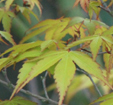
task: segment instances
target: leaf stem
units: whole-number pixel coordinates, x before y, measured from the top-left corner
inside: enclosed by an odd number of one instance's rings
[[[110,51],[107,52],[105,51],[105,52],[100,52],[97,55],[106,54],[107,53],[107,54],[110,54]],[[85,49],[80,49],[89,53],[91,53],[92,52]],[[108,52],[109,52],[109,53]]]
[[[41,96],[34,94],[29,91],[22,89],[19,91],[23,93],[31,96],[43,101],[44,102],[49,102],[53,104],[58,105],[58,102],[54,101],[50,99],[45,98]],[[0,83],[8,87],[9,87],[9,84],[6,82],[2,80],[0,80]],[[12,89],[16,88],[15,87],[12,83],[10,88]],[[61,104],[64,105],[66,104]]]

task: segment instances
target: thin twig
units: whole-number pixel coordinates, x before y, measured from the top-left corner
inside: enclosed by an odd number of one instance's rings
[[[31,96],[43,101],[44,102],[49,102],[53,104],[58,105],[58,102],[54,101],[50,99],[45,98],[41,96],[34,94],[29,91],[22,89],[19,91],[23,93]],[[8,87],[10,85],[8,83],[2,80],[0,80],[0,83]],[[10,88],[13,89],[16,87],[12,84]],[[64,105],[66,104],[61,104]]]
[[[7,69],[5,67],[2,71],[3,74],[8,84],[9,83],[10,84],[11,83],[9,79],[8,78],[7,73]]]
[[[105,53],[110,54],[110,50],[109,53],[105,51],[106,52],[100,52],[96,55],[107,54]],[[89,53],[91,53],[91,51],[84,49],[80,49]]]
[[[100,0],[103,6],[97,6],[107,12],[113,17],[113,15],[110,9],[108,8],[106,3],[102,0]]]
[[[49,98],[46,88],[46,80],[48,73],[46,70],[45,76],[42,78],[42,82],[44,90],[45,95],[48,100]]]
[[[77,67],[77,71],[81,72],[87,76],[89,77],[95,88],[95,89],[102,98],[102,95],[97,86],[93,80],[90,74],[85,71],[81,69],[78,69]]]

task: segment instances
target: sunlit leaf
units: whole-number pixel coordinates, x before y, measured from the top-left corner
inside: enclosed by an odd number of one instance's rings
[[[28,71],[26,77],[24,76],[25,77],[21,80],[20,81],[21,77],[20,75],[23,75],[24,72],[22,71],[27,68],[25,67],[29,67],[28,66],[22,67],[24,68],[20,69],[20,73],[18,79],[19,77],[18,81],[22,82],[20,83],[17,82],[17,84],[16,88],[15,88],[13,93],[12,94],[10,98],[12,98],[14,94],[18,92],[22,87],[23,89],[23,85],[24,86],[31,80],[43,72],[56,63],[61,59],[64,54],[60,54],[62,55],[56,55],[53,57],[54,56],[50,56],[41,60],[36,64],[32,67],[32,66],[28,68],[29,70]],[[29,62],[26,64],[29,65],[27,64],[31,62]]]

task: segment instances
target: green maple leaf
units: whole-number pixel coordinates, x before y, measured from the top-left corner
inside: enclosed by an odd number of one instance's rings
[[[1,61],[0,66],[0,70],[3,69],[4,65],[6,67],[8,67],[18,62],[27,58],[27,59],[31,59],[35,57],[37,57],[42,54],[46,52],[46,50],[43,52],[41,52],[41,50],[39,46],[40,45],[42,41],[37,41],[37,42],[25,44],[16,45],[11,48],[7,50],[3,53],[0,55],[0,56],[4,56],[3,55],[8,53],[11,52],[7,58],[2,58],[0,59]]]
[[[0,102],[0,105],[37,105],[37,103],[27,100],[26,99],[22,97],[17,96],[15,97],[11,100],[7,100],[3,101]]]
[[[29,69],[27,73],[27,75],[26,72],[23,70],[26,69],[27,66],[24,66],[25,65],[27,64],[24,64],[23,67],[21,70],[20,68],[20,73],[18,77],[19,77],[19,81],[18,79],[17,84],[16,88],[15,88],[13,93],[12,94],[11,98],[12,98],[14,94],[18,92],[22,87],[26,85],[26,83],[27,83],[35,77],[43,72],[49,68],[60,60],[64,54],[58,55],[59,54],[55,55],[53,56],[55,57],[51,56],[50,56],[46,58],[41,60],[37,63],[36,64],[36,65],[29,67]],[[23,76],[24,79],[20,79],[20,76],[22,78],[23,75],[24,77]],[[27,63],[32,63],[30,62],[29,62]],[[25,74],[26,74],[26,76],[24,75]]]
[[[45,54],[40,56],[37,60],[30,62],[26,62],[20,70],[20,74],[19,74],[17,83],[16,87],[13,92],[11,96],[11,99],[15,93],[16,93],[28,83],[29,81],[51,67],[55,67],[54,76],[58,89],[60,97],[59,104],[60,105],[62,104],[63,100],[67,90],[68,86],[69,86],[74,75],[76,70],[75,63],[82,69],[83,69],[89,73],[90,74],[94,76],[102,81],[110,87],[111,87],[107,81],[104,77],[101,70],[99,69],[99,65],[94,62],[89,56],[81,52],[75,51],[76,52],[72,51],[68,52],[69,51],[54,51],[46,53]],[[29,66],[27,66],[34,62],[36,62],[33,65]],[[25,71],[26,68],[29,71]],[[56,66],[53,65],[57,64],[56,65]],[[90,62],[90,66],[89,64]]]

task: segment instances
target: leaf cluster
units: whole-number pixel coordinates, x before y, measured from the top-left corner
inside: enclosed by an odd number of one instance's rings
[[[59,101],[58,105],[62,105],[65,96],[69,86],[75,75],[77,70],[77,66],[92,76],[96,77],[99,80],[110,88],[113,89],[113,88],[109,82],[110,72],[112,68],[113,60],[113,36],[112,38],[113,30],[113,26],[110,27],[104,23],[98,20],[93,20],[92,18],[94,11],[98,17],[101,10],[102,9],[98,7],[103,5],[100,0],[76,0],[74,6],[78,6],[79,2],[84,11],[88,13],[90,17],[90,19],[80,17],[76,17],[70,18],[70,17],[55,19],[48,19],[40,22],[28,30],[29,33],[22,39],[18,45],[16,45],[10,33],[11,23],[12,19],[16,17],[16,13],[21,12],[26,19],[31,23],[30,17],[29,15],[30,13],[35,16],[38,21],[38,17],[32,11],[35,4],[39,9],[40,13],[42,13],[41,7],[39,1],[35,0],[23,0],[23,4],[28,7],[22,7],[16,4],[12,4],[14,0],[6,0],[4,8],[0,8],[0,20],[3,25],[4,31],[0,31],[0,38],[2,42],[7,43],[1,38],[3,37],[10,42],[13,46],[0,55],[1,57],[8,53],[10,53],[8,56],[0,59],[0,71],[12,65],[14,65],[18,62],[25,60],[24,63],[19,71],[18,80],[15,88],[10,98],[11,101],[5,101],[0,103],[4,103],[9,104],[14,101],[22,99],[18,97],[13,99],[13,96],[17,93],[28,83],[34,78],[40,74],[46,71],[50,73],[54,77],[56,86],[58,90],[59,94]],[[103,56],[104,61],[106,70],[104,71],[106,74],[103,73],[100,66],[96,61],[97,56],[101,53],[100,52],[107,52]],[[42,35],[45,34],[45,40],[43,41],[39,40],[35,42],[24,43],[29,39],[37,35]],[[102,101],[109,98],[109,101],[105,101],[100,105],[105,105],[106,102],[110,103],[111,101],[112,94],[101,98],[94,102]],[[63,39],[66,35],[70,35],[72,38],[68,39],[67,41],[63,41]],[[12,5],[14,11],[10,10]],[[91,56],[88,55],[87,52],[91,53]],[[15,105],[21,103],[21,100],[19,103],[15,103]],[[112,0],[111,2],[108,7],[111,6]],[[1,0],[2,3],[5,0]],[[79,48],[76,47],[79,46]],[[35,103],[32,104],[35,105]]]

